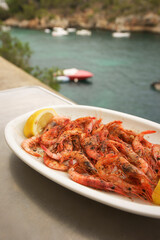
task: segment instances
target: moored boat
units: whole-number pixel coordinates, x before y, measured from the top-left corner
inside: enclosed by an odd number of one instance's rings
[[[113,35],[112,36],[116,38],[130,37],[131,33],[130,35],[130,32],[115,32],[111,34]]]
[[[84,35],[89,36],[93,33],[91,31],[84,29],[80,30],[79,29],[76,33],[77,35],[86,36]]]
[[[74,68],[70,69],[64,69],[63,72],[64,76],[70,77],[68,78],[71,80],[76,81],[83,80],[93,77],[93,74],[90,72],[83,70],[81,70]]]
[[[7,32],[11,30],[11,27],[9,26],[2,25],[0,28],[0,30],[4,31],[2,32]]]
[[[158,91],[160,91],[160,80],[159,82],[155,82],[151,84],[151,87]]]
[[[70,33],[76,32],[76,28],[67,28],[67,31]]]
[[[62,28],[60,27],[55,27],[52,32],[52,36],[63,36],[68,35],[68,32]]]
[[[52,31],[48,28],[47,28],[45,29],[44,30],[45,33],[50,33]]]

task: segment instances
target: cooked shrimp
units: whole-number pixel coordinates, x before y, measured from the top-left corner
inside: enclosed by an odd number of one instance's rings
[[[38,153],[39,147],[43,150],[43,160],[45,165],[53,169],[64,171],[68,171],[70,178],[74,181],[83,185],[101,190],[115,192],[125,196],[131,197],[135,196],[152,202],[152,193],[160,175],[160,145],[151,143],[144,138],[144,134],[148,134],[156,132],[150,130],[142,132],[138,134],[131,130],[124,129],[121,121],[115,121],[104,124],[102,123],[102,119],[97,119],[94,117],[84,117],[73,120],[63,117],[55,116],[45,128],[40,136],[36,136],[29,139],[24,140],[21,145],[25,151],[35,156],[40,157],[40,154]]]
[[[129,144],[125,143],[115,142],[117,141],[112,141],[112,143],[116,146],[120,148],[120,152],[121,150],[127,157],[128,161],[134,165],[145,173],[147,172],[148,168],[148,164],[144,159],[139,157],[138,154],[135,153]]]
[[[68,166],[67,166],[62,163],[60,163],[55,160],[51,158],[45,153],[43,157],[44,164],[50,168],[57,170],[63,171],[67,171],[68,170]]]
[[[62,154],[58,153],[57,154],[52,152],[47,148],[43,145],[41,143],[41,147],[50,158],[56,160],[60,160],[61,159],[61,155]]]
[[[128,162],[125,158],[112,154],[108,154],[105,158],[103,158],[97,162],[95,166],[98,172],[99,177],[103,179],[104,180],[110,181],[121,188],[125,193],[130,195],[132,191],[135,195],[139,195],[145,192],[145,197],[147,197],[151,199],[151,196],[152,190],[150,181],[144,173],[143,173],[134,166]]]
[[[95,133],[98,132],[102,125],[102,127],[105,126],[101,123],[102,121],[102,119],[97,119],[99,120],[95,120],[92,130],[91,134],[93,135],[97,134]]]
[[[99,154],[97,150],[99,146],[99,145],[98,141],[96,137],[97,136],[85,137],[83,136],[81,140],[81,143],[86,153],[89,157],[94,159],[97,160],[101,157],[100,152]]]
[[[125,193],[118,187],[112,183],[108,181],[108,182],[101,179],[97,177],[92,175],[93,176],[88,175],[84,175],[77,172],[74,167],[71,167],[68,171],[68,173],[71,179],[76,182],[83,185],[97,189],[106,191],[110,191],[118,193],[122,195],[125,195]]]
[[[152,152],[153,156],[156,161],[160,161],[160,145],[156,144],[154,144],[152,148]]]
[[[144,135],[149,134],[155,133],[155,131],[151,131],[150,130],[142,132],[135,137],[132,143],[132,146],[135,152],[140,156],[142,156],[144,152],[144,147],[141,142],[144,140]]]
[[[72,137],[73,151],[83,151],[82,148],[80,141],[80,137],[78,136],[74,136]],[[81,133],[81,135],[82,135],[82,134]]]
[[[50,120],[50,121],[45,128],[43,132],[45,132],[49,130],[55,126],[58,125],[62,127],[66,126],[70,121],[70,119],[65,117],[55,116]]]
[[[156,164],[154,160],[152,155],[151,150],[153,144],[149,143],[144,137],[144,135],[149,134],[155,133],[155,131],[147,130],[149,131],[146,131],[142,132],[135,137],[132,143],[133,150],[142,158],[148,163],[148,168],[147,175],[152,179],[156,179],[157,177],[155,170],[156,170]]]
[[[119,177],[115,174],[110,174],[112,175],[108,175],[107,180],[113,183],[113,184],[121,189],[121,191],[123,191],[125,195],[127,195],[129,198],[133,196],[136,197],[140,198],[141,199],[148,200],[150,203],[152,200],[152,198],[150,193],[146,192],[146,190],[141,187],[134,185],[136,184],[129,183],[125,181]]]
[[[157,175],[154,169],[156,168],[151,169],[153,168],[148,164],[151,164],[151,162],[153,162],[152,158],[150,156],[150,158],[149,162],[147,158],[149,157],[150,153],[146,153],[147,149],[145,147],[144,151],[144,155],[146,155],[145,159],[143,159],[144,158],[140,158],[140,160],[141,162],[139,163],[143,164],[144,162],[144,160],[147,162],[148,166],[148,168],[146,172],[144,172],[144,169],[142,164],[141,167],[140,169],[139,164],[137,166],[137,162],[135,165],[129,158],[127,158],[129,162],[130,162],[134,165],[138,167],[138,169],[145,173],[149,178],[150,179],[151,179],[154,183],[157,177]],[[124,157],[126,157],[125,154],[120,153],[116,147],[112,144],[112,141],[108,140],[108,146],[109,146],[113,149],[114,153],[115,153]],[[153,165],[156,166],[154,165],[156,164],[152,163],[152,167]],[[141,159],[143,160],[142,162]]]
[[[58,134],[60,130],[60,127],[58,126],[54,126],[54,127],[45,132],[41,135],[41,143],[44,145],[48,145],[48,146],[53,144],[58,140],[56,139],[58,136]]]
[[[67,152],[71,152],[73,149],[73,145],[71,140],[69,139],[67,140],[65,140],[63,146],[63,151]]]
[[[34,156],[38,157],[42,156],[40,154],[36,152],[39,145],[40,139],[40,137],[38,136],[33,136],[33,137],[26,139],[21,143],[21,147],[28,153]]]
[[[71,138],[69,137],[79,135],[83,132],[81,131],[83,130],[76,128],[73,130],[68,130],[63,132],[59,137],[57,141],[57,143],[61,144],[59,143],[61,143],[66,139]]]
[[[67,153],[63,154],[62,161],[63,159],[63,161],[68,159],[71,160],[76,160],[81,167],[89,173],[92,174],[96,174],[97,172],[96,168],[94,166],[86,156],[81,152],[75,151],[74,151]]]
[[[108,129],[110,134],[113,135],[117,136],[121,139],[128,143],[132,143],[133,140],[136,135],[133,131],[129,130],[125,130],[122,126],[122,122],[120,121],[116,121],[112,122],[108,124],[107,123],[107,127]]]
[[[90,122],[87,123],[85,127],[85,132],[88,134],[92,132],[93,127],[96,120],[95,121],[95,117],[92,117],[90,121]]]
[[[95,117],[81,117],[83,118],[79,118],[73,121],[73,127],[75,128],[79,128],[83,130],[84,132],[88,134],[92,131],[93,127],[94,124],[96,120],[95,121]]]
[[[152,148],[152,152],[151,152],[153,157],[155,161],[155,170],[160,177],[160,145],[156,144],[154,144]]]

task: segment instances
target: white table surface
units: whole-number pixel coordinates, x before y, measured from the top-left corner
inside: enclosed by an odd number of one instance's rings
[[[4,136],[4,129],[6,124],[15,117],[37,108],[49,105],[66,104],[74,104],[64,98],[43,89],[44,88],[36,87],[25,87],[0,91],[0,116],[1,121],[0,128],[0,135],[1,139],[0,144],[0,240],[51,240],[93,240],[97,239],[112,240],[149,240],[147,239],[156,240],[160,239],[160,220],[139,216],[121,211],[93,201],[68,190],[44,177],[32,169],[24,163],[10,150],[5,141]]]

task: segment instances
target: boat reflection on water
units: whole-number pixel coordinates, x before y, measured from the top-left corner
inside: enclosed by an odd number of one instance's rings
[[[88,79],[82,79],[84,80],[76,81],[69,81],[69,84],[84,85],[89,85],[93,84],[92,81],[91,81]]]
[[[54,78],[60,83],[66,83],[75,84],[75,83],[79,85],[81,84],[85,85],[89,85],[93,83],[88,79],[84,79],[79,81],[78,79],[74,79],[73,81],[70,81],[69,77],[65,76],[58,76]]]

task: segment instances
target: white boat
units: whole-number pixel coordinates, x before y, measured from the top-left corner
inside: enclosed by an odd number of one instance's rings
[[[64,28],[60,27],[55,27],[54,26],[53,31],[55,31],[59,32],[64,30]]]
[[[67,31],[70,33],[76,32],[76,28],[67,28]]]
[[[75,33],[78,35],[82,35],[83,36],[85,35],[89,36],[93,33],[92,32],[88,30],[82,29],[83,30],[79,30]]]
[[[112,36],[116,38],[130,37],[131,33],[130,35],[130,32],[115,32],[111,34],[113,35]]]
[[[50,33],[51,31],[51,30],[47,28],[47,29],[44,30],[45,33]]]
[[[11,27],[10,26],[6,26],[2,25],[0,28],[3,32],[7,32],[11,30]]]
[[[52,32],[52,36],[63,36],[68,35],[68,32],[67,31],[60,27],[54,27]]]
[[[0,8],[1,8],[7,11],[9,10],[9,8],[8,4],[6,0],[0,0]]]

